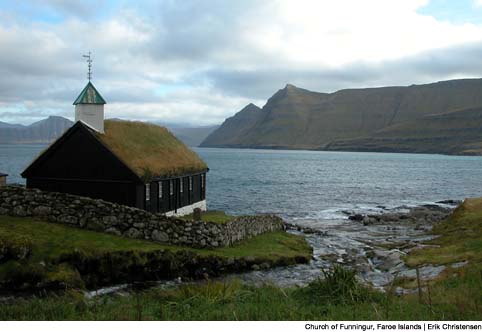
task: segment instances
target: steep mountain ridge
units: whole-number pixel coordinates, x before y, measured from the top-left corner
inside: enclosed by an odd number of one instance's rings
[[[215,130],[202,142],[200,146],[222,147],[231,144],[231,138],[237,138],[242,139],[247,133],[251,129],[256,126],[257,122],[262,120],[264,115],[261,109],[257,106],[251,103],[250,103],[234,116],[226,119],[220,127]],[[223,144],[219,145],[215,142],[223,142]]]
[[[474,108],[482,106],[482,79],[463,79],[420,85],[413,85],[405,87],[389,87],[341,90],[333,93],[318,93],[288,85],[274,94],[251,122],[249,129],[246,122],[243,123],[243,129],[240,133],[236,125],[244,114],[238,113],[229,119],[203,142],[200,146],[306,149],[346,149],[348,140],[341,144],[342,140],[368,139],[380,130],[402,123],[413,121],[428,115]],[[357,147],[351,145],[354,141],[349,144],[353,150]],[[430,120],[426,117],[424,123]],[[222,131],[224,135],[217,135]]]

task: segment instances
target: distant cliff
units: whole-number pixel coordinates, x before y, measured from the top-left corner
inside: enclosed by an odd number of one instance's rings
[[[207,147],[275,148],[363,151],[418,152],[460,154],[480,154],[482,150],[482,119],[479,115],[482,105],[482,79],[463,79],[403,87],[390,87],[342,90],[332,93],[318,93],[288,85],[274,94],[262,109],[250,105],[228,119],[200,145]]]
[[[39,121],[27,126],[9,124],[4,122],[0,124],[0,143],[49,143],[57,138],[66,130],[72,126],[73,122],[65,118],[58,116],[51,116],[46,119]]]
[[[255,126],[261,117],[261,109],[257,106],[251,103],[244,108],[234,116],[225,120],[221,126],[215,130],[202,142],[200,146],[219,147],[225,147],[233,144],[236,145],[238,140],[241,138]]]
[[[170,128],[171,132],[179,139],[185,144],[191,147],[196,147],[200,145],[206,138],[210,134],[220,126],[218,124],[213,126],[196,127],[190,128]]]
[[[73,122],[65,118],[58,116],[50,116],[50,117],[27,126],[16,124],[12,124],[0,121],[0,144],[5,143],[15,144],[30,143],[49,143],[57,138],[73,125]],[[198,146],[209,134],[219,127],[219,125],[208,126],[187,128],[180,128],[176,127],[170,128],[171,132],[184,143],[189,146],[194,147]]]

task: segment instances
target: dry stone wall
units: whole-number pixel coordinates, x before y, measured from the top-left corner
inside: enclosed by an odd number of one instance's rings
[[[284,224],[281,218],[274,215],[247,216],[237,217],[223,224],[201,221],[189,221],[152,213],[139,209],[99,200],[69,194],[43,191],[14,186],[0,187],[0,215],[4,215],[24,217],[35,217],[46,221],[69,225],[74,227],[113,234],[130,238],[144,239],[167,244],[184,245],[201,248],[227,246],[251,237],[267,232],[275,231],[284,229]]]

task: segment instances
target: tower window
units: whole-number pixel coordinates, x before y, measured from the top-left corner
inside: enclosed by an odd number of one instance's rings
[[[163,195],[162,189],[163,191],[162,182],[163,181],[159,181],[158,184],[158,197],[162,199]]]
[[[170,180],[169,183],[169,190],[171,197],[174,193],[173,186],[173,180]]]
[[[189,191],[192,191],[193,187],[192,178],[192,176],[189,176]]]
[[[183,193],[183,178],[180,178],[180,193]]]

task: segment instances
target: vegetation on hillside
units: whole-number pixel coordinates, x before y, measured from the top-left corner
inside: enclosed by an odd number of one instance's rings
[[[197,284],[188,284],[172,289],[151,289],[132,293],[128,296],[114,295],[88,299],[78,292],[69,292],[61,296],[51,296],[22,300],[6,305],[0,305],[0,319],[5,320],[480,320],[482,313],[482,302],[479,296],[482,292],[479,269],[471,269],[462,275],[448,278],[432,287],[431,300],[425,299],[421,302],[416,295],[399,297],[390,292],[385,294],[360,285],[349,271],[339,268],[328,274],[328,278],[315,281],[305,288],[294,288],[284,289],[268,284],[258,287],[243,284],[238,281],[209,281]]]
[[[226,120],[219,128],[208,136],[201,146],[214,147],[275,148],[356,151],[422,152],[429,153],[464,154],[480,154],[482,150],[482,118],[480,108],[482,104],[482,79],[465,79],[402,87],[390,87],[342,90],[332,93],[318,93],[288,85],[274,94],[262,109],[247,107]]]
[[[207,281],[171,289],[150,289],[133,292],[128,296],[112,295],[88,299],[78,292],[68,292],[61,296],[51,296],[22,300],[6,305],[0,305],[0,319],[57,320],[67,319],[82,320],[297,320],[480,320],[482,315],[482,199],[468,199],[458,208],[450,218],[435,227],[434,232],[440,236],[428,244],[435,245],[410,253],[405,261],[411,266],[418,266],[422,264],[449,264],[463,262],[469,262],[461,267],[450,267],[436,280],[421,283],[421,292],[400,296],[395,294],[396,282],[385,294],[358,283],[354,272],[338,266],[329,271],[324,271],[324,277],[314,281],[306,287],[280,288],[269,283],[258,287],[243,284],[236,280],[224,281]],[[251,247],[262,251],[260,243]],[[299,245],[293,240],[289,247]],[[265,251],[270,252],[274,249],[266,247]],[[259,236],[259,242],[266,242]]]
[[[434,246],[412,252],[406,259],[406,263],[410,266],[417,266],[423,264],[432,264],[436,265],[463,262],[467,261],[474,265],[482,265],[482,198],[474,198],[470,199],[466,199],[453,213],[447,220],[434,226],[433,233],[440,236],[428,243]]]
[[[427,115],[416,119],[391,125],[375,132],[368,136],[360,138],[335,140],[325,147],[328,150],[367,151],[394,152],[429,153],[476,155],[482,155],[482,108],[478,107],[437,114]]]
[[[196,272],[218,275],[224,272],[209,269],[213,269],[209,265],[215,266],[228,259],[243,259],[247,257],[252,264],[283,265],[309,260],[311,256],[311,248],[302,237],[282,232],[266,233],[231,247],[200,249],[162,244],[73,228],[32,219],[0,216],[0,283],[11,289],[25,289],[37,284],[47,287],[75,288],[92,287],[137,280],[154,280],[158,278],[173,278],[179,276],[195,277]],[[195,265],[196,260],[201,264],[205,261],[206,267]],[[241,264],[240,269],[248,268]]]

